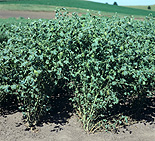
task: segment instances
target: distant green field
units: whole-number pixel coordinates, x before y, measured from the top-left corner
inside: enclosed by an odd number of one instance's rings
[[[146,11],[155,11],[155,5],[151,5],[150,4],[151,8],[150,10],[148,8],[148,6],[128,6],[126,7],[138,9],[148,10]]]
[[[116,13],[116,12],[120,14],[131,15],[147,16],[148,15],[151,13],[155,16],[155,11],[151,11],[140,9],[130,8],[128,7],[116,6],[105,4],[98,3],[82,0],[22,0],[18,1],[14,0],[9,0],[5,1],[5,0],[0,2],[1,6],[3,4],[23,4],[40,5],[46,5],[51,6],[49,5],[55,6],[72,7],[86,9],[94,10],[98,11],[102,11],[107,12]]]
[[[23,24],[37,20],[35,19],[26,19],[22,17],[17,18],[11,17],[12,18],[2,19],[0,17],[0,26],[5,23],[6,24],[20,24],[18,23]]]

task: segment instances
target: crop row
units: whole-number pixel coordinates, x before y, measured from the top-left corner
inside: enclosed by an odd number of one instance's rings
[[[1,25],[0,30],[1,31],[0,44],[0,103],[4,102],[8,96],[14,96],[17,98],[19,107],[30,126],[37,124],[45,114],[49,112],[52,108],[51,98],[56,96],[58,88],[67,91],[71,98],[72,104],[82,123],[85,130],[92,132],[94,130],[101,128],[108,130],[115,128],[124,121],[127,121],[127,117],[121,113],[118,114],[117,108],[128,103],[131,105],[135,103],[135,99],[143,103],[148,96],[152,96],[155,90],[154,88],[155,84],[155,20],[151,18],[140,21],[134,20],[134,18],[127,17],[123,18],[115,17],[110,18],[94,16],[88,14],[80,17],[75,12],[71,15],[66,12],[62,14],[58,11],[57,11],[55,20],[38,20],[24,24]],[[136,106],[140,106],[138,102]]]

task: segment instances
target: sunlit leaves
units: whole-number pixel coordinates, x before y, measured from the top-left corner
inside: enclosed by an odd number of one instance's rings
[[[155,20],[150,20],[138,21],[128,17],[123,18],[115,17],[110,18],[93,16],[89,14],[80,17],[74,12],[71,18],[67,14],[62,15],[58,9],[56,19],[52,20],[36,20],[36,21],[24,24],[8,25],[2,26],[1,30],[7,36],[7,40],[1,37],[4,41],[0,41],[0,96],[1,100],[5,98],[6,95],[15,94],[22,105],[19,106],[30,124],[36,123],[45,112],[48,112],[51,107],[49,101],[51,97],[55,97],[55,94],[58,87],[63,89],[72,91],[72,103],[82,121],[84,128],[89,131],[93,128],[95,124],[101,120],[106,129],[110,129],[111,127],[108,123],[108,119],[103,119],[106,117],[111,116],[111,111],[119,102],[121,99],[125,103],[128,99],[133,99],[133,95],[139,97],[143,94],[146,94],[144,96],[153,94],[155,83]],[[127,123],[127,117],[122,117],[113,124],[113,128],[124,119]]]

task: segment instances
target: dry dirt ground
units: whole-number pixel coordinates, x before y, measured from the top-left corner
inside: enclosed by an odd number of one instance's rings
[[[77,121],[77,116],[73,115],[67,119],[65,121],[61,119],[57,119],[57,121],[43,123],[42,126],[37,126],[35,130],[34,131],[28,130],[27,126],[24,123],[22,119],[22,113],[18,112],[17,112],[7,115],[0,116],[0,141],[154,141],[155,139],[155,122],[141,123],[140,122],[136,124],[129,126],[125,129],[120,129],[119,133],[115,133],[113,132],[109,133],[105,132],[101,132],[93,134],[87,134],[82,128],[80,122]]]
[[[14,11],[0,10],[0,18],[8,18],[13,17],[17,18],[20,17],[28,18],[37,19],[43,18],[44,19],[50,19],[55,17],[55,12],[40,12],[26,11]]]
[[[51,120],[47,120],[43,122],[41,126],[37,126],[35,130],[34,131],[28,130],[27,126],[24,123],[22,119],[22,113],[17,110],[14,110],[17,108],[11,107],[10,106],[9,110],[0,108],[0,141],[154,141],[155,139],[155,99],[153,99],[150,105],[148,105],[146,109],[145,107],[144,113],[142,119],[146,121],[144,123],[140,122],[137,123],[133,125],[129,126],[125,129],[123,128],[117,133],[112,132],[108,133],[106,132],[102,132],[88,135],[82,128],[80,123],[77,119],[76,115],[72,114],[71,115],[71,111],[67,113],[66,109],[66,105],[62,105],[59,107],[60,111],[58,110],[55,115]],[[53,18],[55,14],[51,12],[43,12],[13,11],[1,11],[0,9],[0,18],[6,18],[13,17],[36,18],[34,19],[42,18],[49,19]]]
[[[73,116],[67,120],[69,121],[65,123],[44,123],[42,127],[38,127],[33,131],[27,130],[26,126],[21,119],[22,118],[22,114],[18,112],[17,113],[11,114],[4,117],[2,115],[0,118],[0,141],[154,141],[155,139],[155,125],[153,122],[152,124],[148,123],[147,124],[139,123],[128,127],[128,130],[123,129],[122,128],[118,134],[114,133],[105,133],[105,132],[93,134],[89,135],[85,133],[81,127],[79,122],[78,122],[76,117],[74,116]]]

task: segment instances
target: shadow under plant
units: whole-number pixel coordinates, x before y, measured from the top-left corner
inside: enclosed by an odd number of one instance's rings
[[[121,104],[121,100],[120,102],[113,110],[111,118],[112,117],[117,117],[117,115],[119,119],[119,115],[123,115],[127,117],[127,121],[125,125],[122,121],[122,127],[128,130],[127,127],[128,126],[133,124],[138,123],[140,122],[145,124],[145,126],[147,122],[148,123],[151,125],[154,124],[155,118],[155,98],[154,96],[152,97],[148,97],[143,101],[142,101],[137,98],[136,97],[134,101],[131,105],[130,102],[131,101],[124,103],[126,104]],[[115,131],[117,134],[120,130],[119,125],[118,128],[117,127]],[[129,132],[132,133],[132,131]],[[112,118],[111,119],[112,121]]]
[[[52,107],[51,110],[46,113],[40,120],[37,125],[38,126],[42,127],[43,125],[43,123],[52,123],[56,124],[56,125],[52,131],[57,131],[55,132],[62,130],[62,129],[60,126],[60,125],[63,126],[67,123],[68,123],[68,119],[72,116],[74,112],[73,108],[71,104],[71,101],[69,100],[71,96],[70,97],[69,91],[66,90],[61,88],[56,88],[56,90],[54,93],[55,96],[51,97],[49,102],[51,107]],[[1,103],[0,108],[0,116],[7,117],[7,115],[13,114],[17,112],[21,112],[18,108],[20,104],[17,99],[16,96],[13,95],[13,96],[8,95],[7,100],[6,102],[5,100]],[[24,130],[26,131],[32,129],[29,127]],[[23,117],[23,120],[25,123],[24,119]],[[36,128],[31,128],[34,129]]]
[[[50,131],[53,132],[58,132],[64,129],[61,127],[68,123],[69,118],[73,115],[74,111],[70,100],[69,100],[71,96],[69,95],[67,90],[59,88],[58,87],[56,92],[55,90],[55,97],[51,97],[50,101],[52,108],[45,116],[43,116],[37,126],[43,127],[43,123],[54,123],[56,126]],[[128,125],[135,124],[133,123],[143,122],[144,124],[148,123],[151,124],[149,125],[154,124],[155,116],[155,97],[148,97],[144,103],[139,103],[138,99],[135,99],[134,104],[130,105],[131,104],[126,103],[126,105],[121,105],[121,100],[120,102],[113,110],[112,115],[109,117],[112,119],[111,117],[115,117],[118,115],[122,114],[128,117]],[[18,110],[18,106],[16,97],[12,96],[8,98],[7,97],[7,101],[4,101],[0,106],[1,106],[0,111],[0,116],[6,117],[7,115],[16,113],[17,112],[21,112]],[[117,128],[114,132],[119,133],[119,129],[121,128]],[[122,124],[123,125],[122,127],[126,129],[127,129],[127,126]],[[101,129],[97,130],[93,132],[101,131]],[[27,127],[26,131],[31,129]],[[137,104],[141,104],[141,106],[137,106]],[[132,133],[132,131],[129,132]]]
[[[57,87],[55,93],[54,91],[55,95],[54,97],[51,97],[50,102],[49,101],[51,107],[52,107],[50,111],[44,116],[42,117],[41,121],[38,126],[43,126],[43,123],[53,123],[57,125],[57,127],[56,125],[52,131],[59,131],[63,129],[58,125],[64,126],[67,122],[68,124],[68,119],[73,115],[74,111],[70,100],[68,100],[72,97],[71,96],[70,92],[68,90]]]

